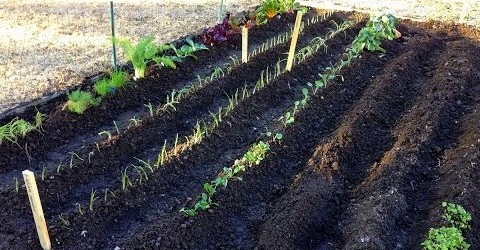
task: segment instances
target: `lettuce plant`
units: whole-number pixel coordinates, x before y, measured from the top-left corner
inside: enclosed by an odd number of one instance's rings
[[[234,32],[231,29],[229,22],[230,15],[228,12],[222,23],[218,24],[215,26],[209,29],[203,34],[201,39],[203,43],[211,46],[214,45],[219,44],[222,42],[232,40]]]
[[[89,107],[93,106],[97,106],[100,104],[101,100],[100,98],[94,98],[90,92],[83,91],[79,90],[76,90],[69,94],[68,95],[67,107],[71,112],[79,114],[83,114]]]
[[[173,45],[171,45],[171,47],[179,58],[189,57],[189,56],[195,59],[197,59],[197,57],[193,54],[196,52],[202,50],[208,50],[208,49],[204,44],[200,43],[195,43],[190,37],[186,39],[187,44],[183,45],[180,49],[178,49]]]

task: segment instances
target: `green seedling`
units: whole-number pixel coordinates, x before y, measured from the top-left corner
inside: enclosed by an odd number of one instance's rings
[[[153,109],[153,107],[151,103],[149,102],[148,104],[144,104],[144,106],[148,108],[150,115],[152,118],[154,116]]]
[[[268,144],[261,141],[259,143],[255,144],[246,152],[242,158],[236,160],[231,168],[224,167],[222,172],[218,174],[215,180],[209,182],[203,183],[203,191],[201,197],[193,207],[189,209],[181,208],[180,212],[187,216],[192,217],[198,214],[198,212],[208,209],[214,205],[219,205],[216,203],[214,203],[212,199],[214,195],[221,186],[225,187],[228,185],[229,181],[233,179],[242,180],[241,177],[235,176],[238,174],[245,171],[247,167],[250,167],[254,165],[258,165],[264,158],[268,150],[270,149]]]
[[[398,23],[397,18],[390,14],[387,15],[382,15],[378,17],[371,18],[364,28],[362,28],[353,43],[352,49],[355,54],[359,54],[365,47],[369,51],[378,51],[385,52],[385,50],[380,46],[383,39],[393,40],[398,37],[397,32],[395,28]]]
[[[17,177],[14,177],[15,183],[15,189],[16,193],[19,193],[19,186],[20,188],[19,182]]]
[[[133,185],[128,175],[127,170],[129,168],[125,168],[122,172],[121,176],[122,190],[126,190],[128,187]]]
[[[78,90],[76,90],[69,94],[68,95],[67,107],[71,112],[79,114],[83,114],[88,108],[93,106],[97,106],[100,104],[101,100],[100,98],[94,98],[91,93],[84,91]]]
[[[78,203],[74,204],[77,206],[77,211],[78,211],[80,215],[84,215],[83,208],[82,210],[82,205]]]
[[[464,237],[462,231],[470,228],[471,215],[460,205],[446,202],[442,202],[442,206],[445,211],[443,217],[448,225],[438,228],[430,228],[429,232],[425,241],[421,244],[425,250],[450,249],[469,249],[470,245],[466,242]]]
[[[45,180],[46,168],[47,167],[43,167],[42,171],[41,172],[41,180],[44,181]]]
[[[93,187],[90,195],[89,206],[89,210],[93,211],[93,207],[94,203],[98,198],[97,196],[96,198],[96,190],[93,190]]]
[[[68,227],[70,226],[70,222],[66,219],[63,217],[63,214],[59,214],[61,215],[58,215],[59,220],[60,218],[61,223],[64,227]]]
[[[40,131],[42,127],[43,119],[46,116],[37,111],[35,118],[35,124],[30,123],[22,119],[15,118],[8,123],[0,127],[0,145],[5,140],[15,143],[19,137],[23,138],[30,132],[34,130]]]

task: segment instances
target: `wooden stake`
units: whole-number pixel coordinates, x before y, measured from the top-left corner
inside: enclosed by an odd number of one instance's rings
[[[34,219],[36,226],[37,231],[41,245],[44,250],[51,250],[51,244],[46,223],[44,216],[42,207],[37,187],[35,179],[34,173],[28,170],[21,171],[22,172],[26,186]]]
[[[248,59],[248,28],[244,26],[242,26],[242,63],[247,63]]]
[[[294,29],[293,31],[291,43],[288,57],[286,69],[287,71],[291,71],[292,66],[297,42],[300,28],[302,16],[303,16],[303,12],[299,11],[297,11],[297,14]]]

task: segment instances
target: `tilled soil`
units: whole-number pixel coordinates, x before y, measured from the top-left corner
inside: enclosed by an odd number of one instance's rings
[[[480,51],[479,36],[470,30],[426,23],[422,24],[408,21],[400,24],[401,38],[383,43],[386,53],[366,53],[341,72],[343,81],[339,78],[316,95],[295,119],[294,125],[286,128],[281,142],[272,144],[266,159],[242,175],[243,181],[233,181],[225,188],[220,189],[214,198],[217,205],[191,219],[178,212],[180,208],[191,205],[197,200],[204,182],[213,179],[222,168],[230,165],[271,126],[301,94],[301,89],[308,82],[314,82],[325,68],[337,61],[354,38],[361,26],[357,25],[329,41],[327,53],[320,49],[317,55],[298,65],[240,103],[224,118],[217,129],[200,143],[185,151],[150,175],[149,180],[123,191],[119,186],[119,174],[136,157],[153,159],[166,138],[188,134],[196,120],[223,105],[225,94],[231,95],[245,84],[252,86],[260,70],[275,63],[288,48],[286,44],[264,53],[181,103],[176,110],[151,119],[105,143],[90,163],[82,153],[83,162],[77,159],[72,169],[67,168],[58,174],[49,173],[44,181],[38,180],[54,249],[215,249],[418,249],[430,227],[442,226],[441,201],[459,203],[473,215],[472,227],[465,232],[472,249],[480,248],[479,160],[480,152]],[[5,188],[0,194],[0,248],[27,249],[39,247],[24,189]],[[316,34],[325,35],[332,19],[338,21],[349,15],[337,14],[305,30],[304,43]],[[11,166],[26,164],[25,157],[12,156],[0,165],[5,172]],[[101,192],[93,210],[87,208],[91,189]],[[58,145],[30,155],[34,161],[40,161]],[[107,201],[102,200],[105,187],[112,192]],[[84,208],[83,215],[77,212],[77,202]],[[93,110],[87,117],[98,119]],[[215,51],[208,51],[205,56],[216,55]],[[32,138],[30,143],[41,143]]]

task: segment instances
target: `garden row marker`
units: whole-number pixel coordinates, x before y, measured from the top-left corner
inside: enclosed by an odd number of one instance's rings
[[[244,26],[242,26],[242,61],[243,63],[247,63],[248,59],[248,28]]]
[[[297,14],[294,29],[293,31],[291,43],[288,57],[286,69],[287,71],[291,71],[292,66],[297,42],[300,28],[302,16],[303,16],[303,12],[301,11],[297,11]]]
[[[110,1],[110,13],[111,25],[112,41],[113,51],[112,49],[113,63],[113,70],[116,70],[117,68],[116,48],[115,43],[115,38],[114,13],[113,1]]]
[[[35,179],[34,173],[28,170],[24,170],[22,173],[26,186],[33,215],[37,231],[41,245],[44,250],[51,250],[51,244],[44,215]]]

